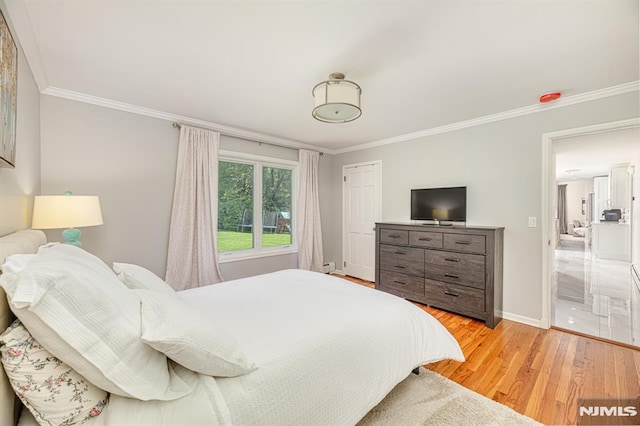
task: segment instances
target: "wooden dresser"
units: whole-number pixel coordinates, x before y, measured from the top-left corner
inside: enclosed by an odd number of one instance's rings
[[[487,327],[494,328],[502,318],[503,241],[504,227],[477,227],[422,225],[395,223],[376,223],[376,270],[375,285],[377,289],[414,301],[485,321]]]

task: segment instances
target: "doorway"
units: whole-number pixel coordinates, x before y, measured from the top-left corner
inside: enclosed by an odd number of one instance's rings
[[[375,278],[375,223],[381,220],[382,201],[381,188],[381,160],[343,166],[343,274],[373,282]]]
[[[616,175],[632,186],[634,181],[630,174],[639,172],[640,154],[637,143],[640,120],[634,119],[543,135],[543,304],[542,327],[552,326],[600,338],[638,346],[640,324],[634,316],[638,301],[633,301],[631,274],[632,249],[639,250],[638,243],[631,244],[638,227],[638,212],[622,211],[624,218],[602,218],[602,210],[612,209],[622,202],[615,199],[615,189],[626,188],[629,207],[638,210],[638,203],[631,202],[632,187],[623,187]],[[622,151],[615,160],[614,145]],[[610,252],[610,241],[614,244],[616,252]],[[573,164],[567,167],[569,155]],[[624,143],[618,142],[622,138],[628,138]]]

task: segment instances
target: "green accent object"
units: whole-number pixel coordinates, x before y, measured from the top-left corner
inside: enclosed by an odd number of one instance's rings
[[[73,228],[68,228],[62,232],[62,236],[64,239],[64,243],[67,244],[73,245],[78,247],[82,247],[82,243],[78,240],[81,236],[81,232],[79,229]]]
[[[81,248],[83,244],[79,240],[81,236],[81,231],[76,228],[68,228],[62,232],[62,236],[65,244],[73,245]],[[65,196],[69,196],[73,195],[72,191],[65,191],[64,194]]]

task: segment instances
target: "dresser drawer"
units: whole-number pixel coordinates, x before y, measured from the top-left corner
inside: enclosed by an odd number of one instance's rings
[[[424,277],[425,264],[424,263],[424,249],[380,244],[379,247],[379,263],[380,269],[390,271],[417,276]]]
[[[485,298],[484,291],[454,284],[446,283],[439,281],[425,279],[425,299],[429,305],[431,305],[459,313],[477,318],[484,319],[485,315]]]
[[[484,254],[486,253],[486,247],[485,236],[479,235],[448,234],[447,234],[444,234],[444,243],[443,245],[445,249],[453,250],[462,252]]]
[[[425,250],[425,262],[428,264],[446,266],[457,271],[466,270],[479,272],[484,274],[485,264],[485,256],[473,254],[456,253],[432,250]]]
[[[410,297],[411,295],[423,297],[424,295],[424,279],[409,275],[390,271],[380,271],[380,281],[379,286],[385,289],[393,289],[397,291],[393,294],[400,295],[396,292],[400,291],[403,297]]]
[[[485,281],[484,264],[482,264],[480,268],[475,265],[471,267],[462,267],[453,261],[454,265],[443,264],[425,263],[425,277],[436,280],[473,287],[481,289],[485,289]]]
[[[410,231],[409,234],[409,243],[410,245],[426,247],[431,248],[443,248],[443,234],[434,232]]]
[[[380,242],[383,243],[399,244],[408,245],[408,237],[409,231],[405,230],[381,229],[380,232]]]

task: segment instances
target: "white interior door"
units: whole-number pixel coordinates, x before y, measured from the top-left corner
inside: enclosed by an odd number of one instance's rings
[[[381,163],[378,161],[369,163],[343,166],[343,204],[344,208],[343,217],[344,240],[343,245],[343,272],[347,275],[374,282],[375,276],[375,222],[381,221]]]

